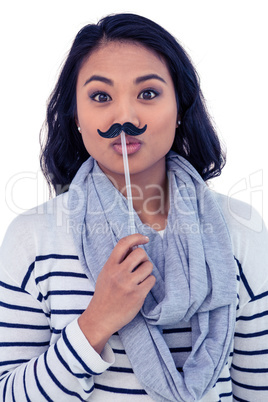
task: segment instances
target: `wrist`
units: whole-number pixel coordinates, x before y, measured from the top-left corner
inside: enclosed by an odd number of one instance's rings
[[[105,328],[102,327],[98,321],[84,312],[78,319],[78,325],[90,344],[98,354],[101,354],[105,345],[108,341],[110,337],[112,334],[108,332]]]

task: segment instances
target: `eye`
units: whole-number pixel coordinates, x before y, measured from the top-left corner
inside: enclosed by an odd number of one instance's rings
[[[101,103],[105,103],[106,102],[111,101],[111,97],[106,93],[102,92],[96,92],[91,95],[90,94],[90,98],[94,101]]]
[[[156,91],[151,89],[148,89],[143,91],[139,94],[138,98],[140,99],[149,100],[153,99],[159,95],[160,94]]]

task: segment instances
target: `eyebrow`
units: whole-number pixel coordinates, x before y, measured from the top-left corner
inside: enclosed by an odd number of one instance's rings
[[[136,78],[135,83],[137,84],[147,81],[147,80],[156,79],[162,82],[166,83],[166,82],[163,78],[156,74],[150,74]]]
[[[93,81],[98,81],[103,82],[109,85],[113,86],[113,84],[114,84],[112,80],[103,76],[95,75],[94,75],[88,79],[85,83],[84,86]]]
[[[139,77],[134,80],[135,84],[139,84],[148,80],[155,79],[156,79],[166,84],[166,82],[163,78],[156,74],[150,74],[143,76]],[[106,77],[98,75],[94,75],[88,79],[85,83],[84,86],[93,81],[99,81],[107,84],[111,86],[115,85],[114,84],[114,82],[110,79]]]

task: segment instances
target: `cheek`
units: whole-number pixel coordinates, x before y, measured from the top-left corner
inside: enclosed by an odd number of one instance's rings
[[[155,119],[151,122],[154,126],[154,131],[158,131],[161,136],[164,134],[168,142],[169,140],[173,141],[175,134],[177,123],[177,110],[172,104],[171,106],[166,108],[163,112],[163,109],[162,112],[155,116]]]
[[[151,151],[154,154],[159,154],[159,152],[165,156],[170,150],[173,144],[175,136],[176,131],[177,119],[177,112],[172,106],[164,115],[163,112],[150,121],[153,129],[151,133],[152,135],[152,140],[154,144]]]
[[[97,153],[103,148],[103,144],[101,143],[101,139],[97,132],[93,127],[89,127],[87,126],[86,130],[85,127],[81,133],[83,142],[86,148],[90,155],[94,156]],[[83,128],[82,124],[81,125]]]
[[[89,102],[88,97],[83,94],[78,94],[77,97],[77,115],[78,121],[80,125],[84,132],[87,131],[87,132],[95,130],[97,130],[97,128],[95,128],[98,123],[98,119],[96,115],[92,109],[92,107],[89,107]]]

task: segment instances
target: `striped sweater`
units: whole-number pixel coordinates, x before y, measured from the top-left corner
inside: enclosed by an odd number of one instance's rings
[[[75,401],[125,401],[146,402],[151,400],[137,380],[118,334],[113,334],[100,356],[88,343],[76,320],[86,308],[94,293],[94,287],[83,272],[76,253],[70,231],[71,222],[68,218],[67,204],[68,192],[16,218],[10,225],[0,250],[0,400],[8,402]],[[237,264],[237,278],[239,285],[236,328],[233,345],[229,359],[217,382],[202,401],[268,401],[268,236],[260,217],[248,205],[221,195],[216,195],[230,230],[234,254]],[[183,365],[191,350],[191,323],[183,323],[177,326],[160,328],[179,371],[182,371]]]

